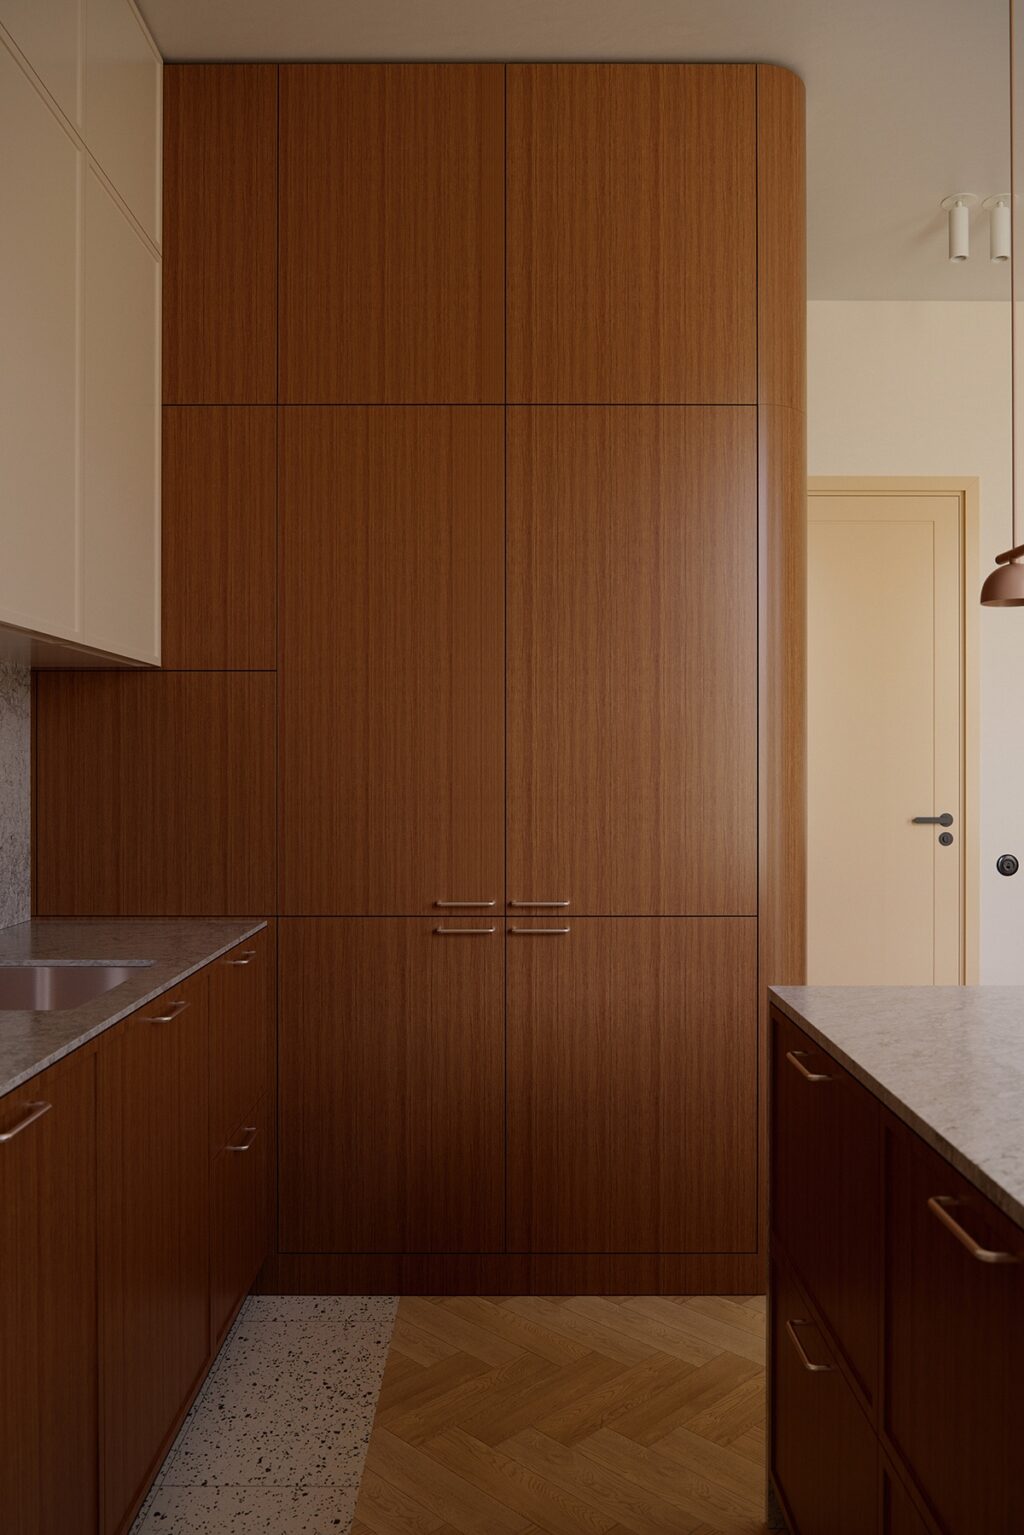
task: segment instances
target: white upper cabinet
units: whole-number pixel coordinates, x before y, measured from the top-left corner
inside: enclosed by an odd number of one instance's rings
[[[0,0],[0,22],[62,112],[73,126],[81,128],[80,12],[82,0]]]
[[[131,0],[0,0],[0,332],[4,341],[4,366],[0,373],[0,625],[115,660],[159,664],[159,569],[161,62]]]
[[[84,75],[85,137],[92,155],[150,237],[158,244],[160,236],[159,158],[161,137],[161,64],[132,6],[125,0],[85,0]]]

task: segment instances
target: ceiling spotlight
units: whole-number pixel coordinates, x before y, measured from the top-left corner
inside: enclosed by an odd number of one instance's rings
[[[948,261],[959,263],[967,260],[970,252],[969,221],[971,208],[979,201],[975,195],[968,193],[957,193],[943,199],[941,206],[948,213]]]
[[[990,224],[990,260],[995,263],[1008,262],[1011,255],[1011,222],[1010,197],[1008,193],[988,197],[981,206],[989,212]]]

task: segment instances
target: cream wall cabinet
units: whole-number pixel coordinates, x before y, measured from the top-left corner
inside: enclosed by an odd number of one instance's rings
[[[0,0],[0,125],[5,149],[0,171],[0,304],[7,362],[0,387],[0,626],[67,646],[55,658],[71,666],[88,654],[146,664],[159,664],[160,186],[161,60],[131,0],[58,0],[41,7],[23,0]]]

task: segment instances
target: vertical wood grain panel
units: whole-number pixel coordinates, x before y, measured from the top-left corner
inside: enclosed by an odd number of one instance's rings
[[[504,282],[504,70],[500,64],[298,64],[281,68],[281,163],[280,396],[284,403],[476,403],[500,401],[504,394],[503,286]]]
[[[756,922],[752,919],[572,919],[564,936],[510,934],[508,944],[509,1249],[541,1252],[724,1252],[750,1250],[756,1242]],[[555,925],[530,919],[513,925],[531,928]]]
[[[200,915],[261,914],[275,909],[275,677],[268,673],[181,673],[51,672],[37,675],[36,906],[38,915]]]
[[[276,400],[277,168],[277,66],[264,64],[177,64],[164,67],[163,399],[165,404],[267,403]]]
[[[508,67],[508,399],[520,403],[753,403],[756,396],[755,69],[742,65],[616,64],[513,64]]]
[[[438,923],[428,919],[283,920],[279,926],[281,975],[280,1088],[281,1250],[326,1252],[485,1251],[503,1246],[504,1134],[503,946],[500,921],[491,935],[441,936],[435,927],[470,928],[488,924],[457,918]]]
[[[770,65],[758,65],[757,70],[757,103],[758,397],[760,405],[785,406],[802,412],[806,407],[806,211],[805,94],[803,82],[789,70]]]
[[[509,675],[509,897],[514,901],[569,899],[573,913],[636,915],[749,914],[756,911],[756,530],[755,421],[752,409],[520,408],[509,411]]]
[[[273,669],[276,665],[276,412],[271,407],[165,407],[163,414],[162,572],[164,589],[162,658],[164,667],[191,669]]]
[[[293,914],[427,914],[438,900],[501,901],[503,873],[503,426],[501,408],[337,408],[284,411],[281,424],[281,759],[282,911]]]

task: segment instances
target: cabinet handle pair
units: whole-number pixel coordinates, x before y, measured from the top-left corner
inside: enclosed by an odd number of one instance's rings
[[[164,1015],[149,1015],[145,1020],[153,1024],[161,1024],[170,1022],[179,1016],[181,1012],[187,1008],[188,1000],[180,1000],[171,1004]]]
[[[951,1209],[957,1205],[958,1201],[952,1197],[940,1195],[929,1198],[927,1202],[928,1209],[970,1254],[976,1260],[989,1265],[1006,1264],[1016,1264],[1022,1261],[1021,1256],[1011,1252],[987,1249],[981,1246],[950,1213]]]
[[[0,1145],[9,1142],[48,1112],[52,1106],[49,1102],[39,1101],[27,1106],[25,1114],[7,1131],[0,1133]]]

